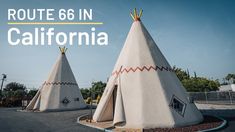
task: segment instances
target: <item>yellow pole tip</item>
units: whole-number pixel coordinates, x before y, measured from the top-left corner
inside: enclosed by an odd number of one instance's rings
[[[64,53],[68,50],[67,49],[64,45],[64,47],[59,47],[60,50],[62,54],[66,54]]]
[[[135,7],[132,14],[132,11],[130,14],[133,20],[136,21],[141,21],[140,18],[142,16],[143,10],[141,8],[139,14],[137,13],[137,9]]]

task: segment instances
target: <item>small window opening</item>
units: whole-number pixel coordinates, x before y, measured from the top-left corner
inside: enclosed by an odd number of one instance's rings
[[[172,108],[178,113],[183,116],[184,116],[185,108],[186,108],[186,104],[175,96],[173,96],[171,101],[170,106]]]

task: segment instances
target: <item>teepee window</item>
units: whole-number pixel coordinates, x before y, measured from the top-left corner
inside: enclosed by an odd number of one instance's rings
[[[77,98],[75,98],[74,101],[79,101],[79,97]]]
[[[62,104],[66,105],[70,103],[70,100],[69,99],[65,97],[61,102]]]
[[[175,96],[173,95],[170,105],[171,109],[172,108],[181,115],[184,116],[185,108],[186,108],[186,104]]]

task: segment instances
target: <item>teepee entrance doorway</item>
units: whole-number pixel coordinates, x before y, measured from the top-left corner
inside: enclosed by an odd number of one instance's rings
[[[113,91],[112,97],[113,99],[112,98],[113,102],[112,105],[113,103],[113,119],[115,114],[116,98],[117,96],[117,91],[118,85],[115,85]]]

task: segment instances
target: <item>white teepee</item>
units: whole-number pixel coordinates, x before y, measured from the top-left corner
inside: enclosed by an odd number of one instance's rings
[[[50,111],[69,110],[84,108],[86,107],[86,105],[80,91],[77,83],[74,76],[67,59],[65,54],[66,48],[61,48],[60,47],[61,53],[56,63],[53,68],[52,72],[50,74],[48,79],[44,82],[42,86],[26,108],[26,110]]]
[[[156,128],[185,126],[201,122],[203,118],[200,112],[190,100],[185,88],[184,88],[169,64],[140,20],[141,12],[139,16],[134,9],[134,14],[131,14],[134,21],[128,35],[123,48],[116,63],[112,74],[109,79],[106,87],[99,104],[93,116],[93,120],[97,122],[108,121],[112,120],[114,125],[129,128]]]

